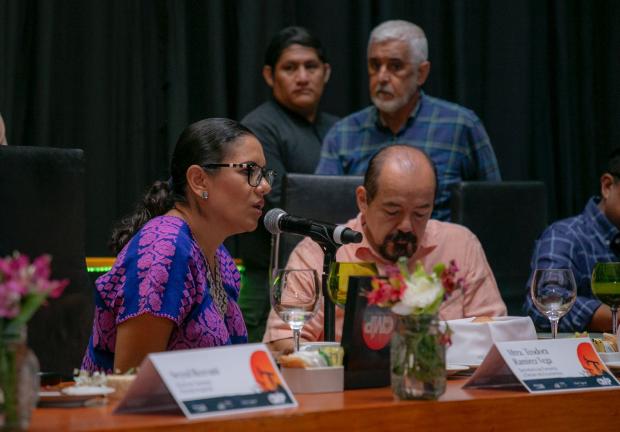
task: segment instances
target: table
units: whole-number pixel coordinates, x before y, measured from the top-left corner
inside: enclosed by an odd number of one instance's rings
[[[540,430],[546,432],[571,431],[601,431],[618,429],[620,419],[620,390],[610,390],[541,395],[532,395],[523,390],[463,390],[464,378],[448,380],[447,392],[437,401],[395,401],[389,388],[356,390],[334,393],[295,395],[300,405],[296,408],[200,420],[187,420],[180,414],[112,414],[113,405],[91,408],[39,408],[35,410],[30,431],[231,431],[237,432],[274,431],[371,431],[375,432],[408,431],[447,431],[472,432],[478,430],[507,432]]]

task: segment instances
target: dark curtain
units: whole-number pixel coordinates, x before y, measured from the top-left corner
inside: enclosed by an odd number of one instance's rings
[[[367,39],[371,29],[383,20],[401,18],[420,24],[427,32],[432,70],[425,89],[428,93],[473,108],[487,126],[505,180],[543,180],[547,185],[552,220],[579,212],[590,195],[597,192],[600,167],[610,150],[620,143],[620,32],[611,30],[620,20],[620,1],[584,1],[403,0],[399,1],[269,0],[264,1],[92,0],[0,0],[0,110],[7,124],[9,144],[84,148],[87,160],[87,255],[108,255],[105,244],[113,222],[130,209],[153,180],[167,178],[168,157],[178,135],[188,123],[209,116],[224,116],[239,119],[270,94],[260,75],[264,50],[272,34],[285,25],[305,25],[316,33],[325,45],[334,72],[321,105],[327,111],[342,116],[369,104],[365,58]]]

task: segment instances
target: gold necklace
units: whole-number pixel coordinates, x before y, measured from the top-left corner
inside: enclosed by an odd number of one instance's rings
[[[215,271],[212,271],[205,257],[205,263],[207,267],[207,278],[209,285],[209,291],[217,310],[223,318],[226,314],[228,303],[228,297],[224,289],[221,277],[219,261],[216,252],[214,259],[214,263]],[[203,253],[203,259],[204,257],[204,251]]]
[[[213,272],[206,257],[207,255],[198,242],[186,215],[176,205],[172,208],[182,215],[184,220],[188,227],[193,240],[196,244],[202,255],[206,268],[206,274],[209,285],[209,292],[217,310],[223,318],[226,314],[228,303],[228,297],[223,286],[217,252],[215,253],[214,260],[214,270]]]

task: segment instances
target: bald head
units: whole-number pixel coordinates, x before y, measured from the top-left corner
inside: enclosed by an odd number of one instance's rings
[[[434,164],[424,152],[414,147],[403,145],[393,145],[382,149],[370,159],[364,180],[364,186],[366,190],[368,201],[372,201],[380,190],[380,186],[387,182],[401,184],[408,189],[431,189],[434,197],[436,190],[436,173]]]
[[[436,187],[436,178],[434,166],[425,153],[413,147],[402,145],[395,145],[383,149],[370,160],[364,183],[356,190],[357,202],[361,213],[365,237],[374,250],[387,260],[395,262],[402,256],[413,257],[424,235],[427,223],[433,211]]]

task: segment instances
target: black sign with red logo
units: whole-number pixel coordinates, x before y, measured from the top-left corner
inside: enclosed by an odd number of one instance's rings
[[[372,278],[367,276],[350,276],[345,309],[345,319],[343,329],[342,343],[345,353],[344,365],[345,369],[345,389],[381,387],[390,385],[390,374],[389,370],[390,356],[390,341],[396,322],[390,310],[372,305],[368,305],[364,293],[369,291]]]

